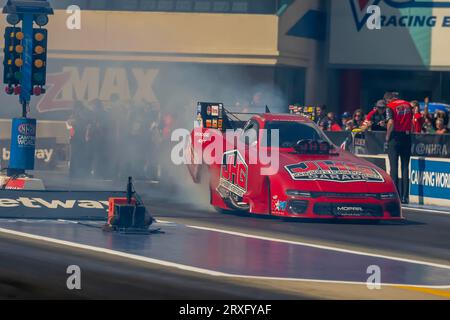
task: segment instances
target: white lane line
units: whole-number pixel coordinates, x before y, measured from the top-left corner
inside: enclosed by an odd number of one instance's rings
[[[140,261],[148,262],[169,267],[173,267],[189,271],[205,273],[214,276],[222,276],[226,274],[214,271],[180,264],[170,262],[137,255],[109,249],[98,247],[62,240],[17,231],[8,229],[0,228],[0,232],[13,235],[35,240],[43,241],[76,248],[114,255]]]
[[[402,209],[407,210],[418,211],[423,212],[427,212],[443,214],[450,215],[450,211],[446,211],[431,209],[419,208],[404,206],[402,206]]]
[[[263,280],[289,281],[323,283],[360,285],[367,285],[366,282],[349,281],[327,280],[300,278],[266,277],[262,276],[251,276],[225,273],[212,270],[185,265],[158,259],[151,258],[123,252],[104,248],[87,245],[36,235],[12,230],[8,229],[0,228],[0,233],[4,233],[19,236],[30,239],[47,242],[70,247],[108,254],[125,258],[138,261],[146,262],[167,267],[170,267],[186,271],[209,275],[208,276],[250,279]],[[422,288],[450,289],[450,285],[429,286],[423,285],[400,284],[394,283],[381,283],[382,286],[408,286]]]
[[[192,228],[201,230],[212,231],[243,237],[270,241],[297,245],[329,250],[340,252],[373,257],[381,258],[398,261],[424,265],[440,268],[446,269],[450,269],[450,265],[446,265],[417,260],[378,254],[371,253],[360,251],[352,250],[329,246],[310,243],[306,242],[296,241],[287,240],[244,233],[214,228],[200,226],[188,225],[186,226]]]

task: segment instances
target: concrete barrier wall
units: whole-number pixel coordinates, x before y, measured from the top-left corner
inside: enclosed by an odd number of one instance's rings
[[[411,204],[420,204],[442,206],[450,206],[450,159],[425,157],[411,157],[410,168],[410,195],[409,199]],[[375,164],[385,171],[390,172],[389,161],[387,155],[357,155]],[[399,167],[399,176],[401,179],[401,171]]]

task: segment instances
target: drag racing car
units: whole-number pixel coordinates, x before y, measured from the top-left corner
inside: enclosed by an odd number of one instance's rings
[[[221,103],[201,103],[197,107],[196,124],[185,147],[186,164],[194,183],[205,183],[210,195],[210,204],[220,211],[244,211],[254,214],[301,218],[330,219],[401,220],[402,216],[400,201],[395,185],[388,174],[373,164],[333,145],[313,121],[305,117],[289,114],[240,114],[228,112]]]

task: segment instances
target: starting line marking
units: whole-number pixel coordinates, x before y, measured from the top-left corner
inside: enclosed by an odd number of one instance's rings
[[[104,248],[81,244],[63,240],[16,231],[8,229],[0,228],[0,233],[4,233],[40,241],[47,242],[90,251],[103,253],[134,260],[178,269],[207,275],[216,277],[249,279],[262,280],[290,281],[322,283],[342,284],[367,285],[366,282],[349,281],[327,280],[314,279],[296,278],[270,277],[258,276],[251,276],[225,273],[207,269],[161,260],[123,252]],[[450,289],[450,285],[429,286],[421,285],[416,285],[389,283],[381,283],[381,286],[388,286],[392,287],[405,286],[417,288]],[[425,262],[424,264],[438,266],[437,264],[430,264]],[[443,268],[450,268],[450,266],[443,266]]]

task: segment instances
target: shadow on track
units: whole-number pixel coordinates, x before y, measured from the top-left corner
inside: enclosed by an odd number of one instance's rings
[[[335,219],[321,219],[299,218],[282,217],[278,216],[268,215],[261,215],[253,214],[243,211],[232,211],[228,210],[216,209],[216,212],[219,214],[232,216],[246,218],[252,218],[260,220],[275,220],[282,221],[290,223],[299,223],[324,224],[347,225],[372,225],[395,226],[422,225],[426,225],[424,223],[411,220],[389,221],[384,220],[363,220],[365,219],[357,220],[345,220],[337,218]]]

